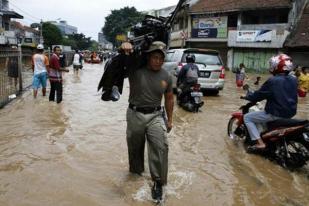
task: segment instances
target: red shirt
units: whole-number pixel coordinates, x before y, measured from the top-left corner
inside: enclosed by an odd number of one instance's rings
[[[50,68],[57,70],[61,69],[60,68],[60,64],[59,57],[55,54],[54,53],[51,57],[50,62]]]
[[[61,68],[59,58],[56,54],[53,54],[51,58],[50,57],[50,61],[49,68],[50,66],[49,73],[49,77],[50,81],[53,81],[62,82],[62,73],[60,69]]]

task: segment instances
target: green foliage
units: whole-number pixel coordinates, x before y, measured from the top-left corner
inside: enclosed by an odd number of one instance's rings
[[[76,49],[83,50],[91,48],[92,42],[90,37],[87,37],[82,33],[79,34],[75,34],[69,35],[68,36],[63,42],[64,45],[68,45],[72,47],[72,49]]]
[[[115,46],[117,42],[116,39],[115,39],[117,35],[126,34],[130,29],[133,26],[142,20],[143,20],[144,16],[142,13],[137,11],[135,7],[124,7],[124,8],[117,10],[112,10],[111,14],[105,18],[105,24],[102,30],[108,41],[112,42]]]
[[[58,27],[48,22],[44,22],[43,25],[43,32],[44,44],[49,47],[51,48],[53,44],[54,45],[61,45],[71,46],[73,50],[78,49],[83,50],[88,49],[92,46],[92,42],[90,37],[86,37],[83,33],[77,34],[68,35],[67,37],[63,37],[60,30],[59,31]]]
[[[99,49],[99,45],[97,41],[93,40],[91,42],[91,47],[88,49],[91,51],[98,51]]]
[[[62,45],[69,46],[71,46],[72,49],[77,49],[77,45],[75,41],[71,39],[67,38],[69,37],[64,37],[62,43]]]
[[[63,39],[61,32],[58,28],[58,27],[48,22],[44,22],[42,26],[42,33],[44,40],[44,44],[49,47],[51,48],[52,45],[57,45],[62,43],[62,37]]]

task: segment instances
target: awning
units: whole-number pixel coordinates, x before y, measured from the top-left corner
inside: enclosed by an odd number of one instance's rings
[[[25,18],[23,16],[13,11],[11,11],[2,10],[0,11],[0,15],[1,15],[5,17],[14,18],[21,19]]]

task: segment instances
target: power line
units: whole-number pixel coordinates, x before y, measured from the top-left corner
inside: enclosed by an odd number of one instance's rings
[[[24,14],[26,14],[26,16],[30,17],[28,18],[34,20],[36,23],[36,21],[40,21],[41,19],[32,15],[24,10],[20,8],[11,2],[10,1],[10,5],[11,5],[20,11]]]
[[[12,0],[10,1],[10,5],[12,5],[19,10],[30,17],[36,19],[36,20],[40,20],[40,18],[39,18],[35,16],[34,16],[28,12],[23,9],[22,9],[18,6],[16,6],[15,2],[13,5]]]
[[[19,22],[23,24],[23,26],[29,26],[33,23],[35,22],[32,20],[30,20],[26,18],[16,21]]]

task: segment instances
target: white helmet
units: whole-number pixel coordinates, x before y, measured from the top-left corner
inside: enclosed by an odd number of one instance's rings
[[[293,65],[292,58],[285,54],[279,54],[279,55],[271,57],[269,61],[270,67],[269,71],[274,74],[280,73],[284,73],[289,72],[293,70]]]
[[[38,44],[37,49],[39,50],[43,50],[44,48],[45,47],[41,44]]]

